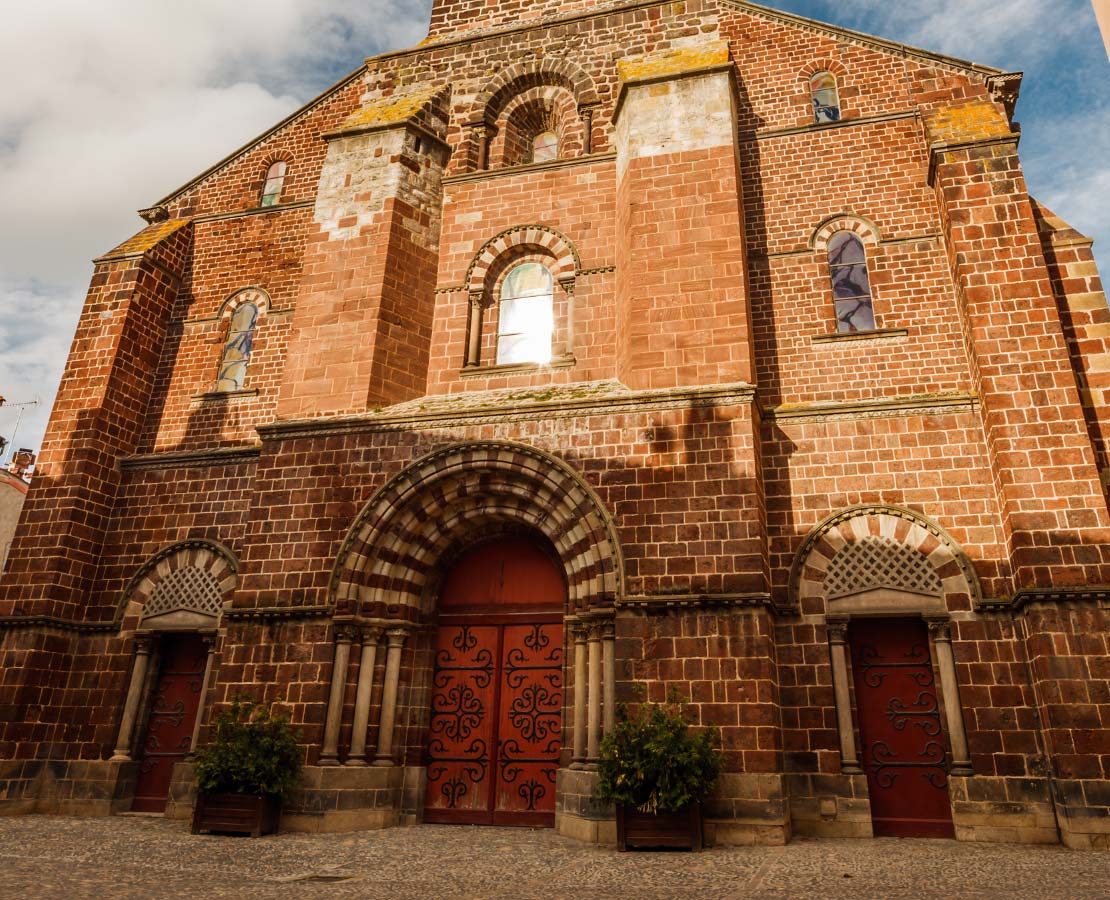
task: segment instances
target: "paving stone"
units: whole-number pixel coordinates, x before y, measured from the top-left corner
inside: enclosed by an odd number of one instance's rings
[[[381,900],[671,900],[678,896],[722,900],[790,898],[915,900],[1106,899],[1110,882],[1110,853],[1069,851],[1063,848],[916,840],[797,840],[786,847],[718,848],[699,853],[621,853],[568,840],[551,831],[433,826],[339,835],[282,834],[259,839],[190,835],[185,824],[152,818],[74,819],[36,816],[0,819],[0,898],[63,898],[67,900],[252,897],[265,898],[355,897]]]

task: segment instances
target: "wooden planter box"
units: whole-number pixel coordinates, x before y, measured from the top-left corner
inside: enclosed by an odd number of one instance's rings
[[[280,812],[281,801],[279,797],[232,794],[208,795],[200,792],[197,796],[192,823],[192,833],[209,833],[242,834],[254,837],[273,833],[277,828]]]
[[[620,851],[632,849],[684,849],[694,851],[701,850],[703,846],[701,804],[694,803],[676,812],[654,814],[641,812],[632,807],[617,804],[617,844]]]

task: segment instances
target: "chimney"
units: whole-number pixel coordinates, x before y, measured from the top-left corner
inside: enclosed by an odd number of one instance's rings
[[[33,469],[36,461],[36,455],[32,450],[25,448],[21,448],[14,454],[10,467],[11,472],[21,478],[26,478],[28,473]]]

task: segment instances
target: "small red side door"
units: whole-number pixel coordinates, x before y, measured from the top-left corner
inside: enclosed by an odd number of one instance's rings
[[[943,732],[926,625],[921,619],[855,619],[850,627],[853,673],[862,745],[862,763],[867,775],[875,836],[951,838],[955,836],[948,788],[946,744]]]
[[[166,808],[173,766],[189,753],[200,700],[208,649],[199,635],[182,634],[165,637],[162,642],[160,670],[154,688],[145,732],[139,750],[140,771],[132,810],[140,812],[163,812]]]

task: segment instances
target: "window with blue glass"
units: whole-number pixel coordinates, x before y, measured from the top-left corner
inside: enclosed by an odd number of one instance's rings
[[[838,332],[849,333],[875,330],[876,325],[865,248],[861,240],[852,232],[840,231],[828,243],[828,253]]]
[[[819,124],[838,122],[841,118],[841,110],[836,77],[830,72],[824,71],[816,74],[811,78],[810,85],[815,117],[815,121]]]
[[[237,308],[231,318],[220,366],[216,390],[220,392],[230,392],[243,390],[259,317],[259,306],[250,302],[245,302]]]

